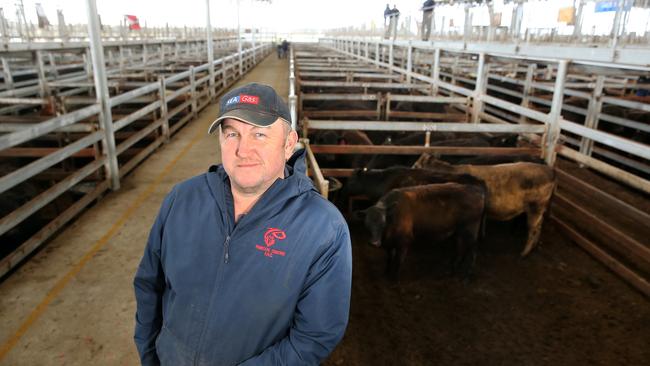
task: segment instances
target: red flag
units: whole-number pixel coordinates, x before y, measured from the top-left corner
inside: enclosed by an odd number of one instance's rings
[[[129,30],[140,30],[141,28],[137,16],[133,15],[125,15],[125,20],[129,27]]]

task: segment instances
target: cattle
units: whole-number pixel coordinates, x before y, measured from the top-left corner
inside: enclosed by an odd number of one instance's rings
[[[311,135],[311,143],[319,145],[334,145],[338,143],[338,134],[334,131],[328,130],[323,131],[317,131]],[[336,154],[316,154],[318,163],[321,168],[331,168],[336,167]]]
[[[452,139],[439,139],[438,133],[431,135],[429,146],[468,147],[512,147],[516,146],[518,136],[510,134],[499,134],[492,136],[488,136],[481,134],[464,134],[462,138],[456,137],[452,134],[444,134],[448,137],[452,135]],[[369,169],[380,169],[395,166],[412,166],[418,159],[418,155],[375,155],[370,160],[366,166]],[[420,133],[388,141],[386,144],[404,146],[411,146],[424,145],[425,139],[424,134]],[[461,157],[449,155],[444,155],[443,160],[450,162],[457,162]]]
[[[375,155],[367,165],[367,169],[377,169],[388,168],[394,166],[410,166],[418,160],[418,155],[414,154],[415,155]],[[489,143],[484,139],[479,137],[472,137],[470,138],[465,138],[448,140],[431,142],[429,146],[443,146],[466,147],[490,147]],[[392,144],[399,145],[405,145],[400,141],[396,141]]]
[[[467,174],[461,174],[438,172],[426,169],[416,169],[405,167],[394,167],[386,169],[371,170],[359,169],[354,171],[343,188],[343,195],[348,198],[361,196],[371,202],[375,202],[380,198],[393,189],[428,184],[453,182],[462,184],[475,185],[481,187],[485,192],[487,189],[483,181]]]
[[[313,144],[320,145],[372,145],[373,143],[363,131],[353,130],[347,130],[340,132],[329,130],[319,131],[313,134]],[[371,157],[370,155],[356,154],[336,154],[329,153],[325,154],[317,154],[319,165],[322,168],[360,168],[365,166]]]
[[[373,206],[358,214],[364,217],[365,226],[370,232],[370,244],[376,247],[383,247],[387,253],[386,273],[394,279],[398,279],[401,266],[416,237],[426,237],[435,243],[454,237],[456,246],[453,269],[463,271],[466,277],[470,275],[475,259],[477,243],[484,215],[486,202],[485,192],[480,187],[455,183],[445,183],[395,189],[384,196]]]
[[[490,166],[458,165],[453,165],[437,160],[430,155],[424,155],[415,166],[428,169],[441,173],[468,174],[485,181],[488,192],[487,217],[499,221],[507,221],[525,212],[527,216],[528,237],[524,248],[521,253],[522,257],[528,255],[538,242],[544,215],[555,189],[555,179],[553,169],[545,165],[523,162]]]

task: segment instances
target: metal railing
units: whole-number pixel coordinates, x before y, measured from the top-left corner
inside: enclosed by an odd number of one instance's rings
[[[213,101],[212,97],[219,94],[243,75],[240,71],[238,53],[214,60],[212,64],[206,63],[177,74],[159,77],[156,82],[152,82],[125,93],[111,97],[108,101],[108,107],[112,109],[146,97],[153,97],[151,102],[126,115],[115,120],[112,125],[114,135],[126,130],[133,132],[125,139],[116,145],[114,155],[106,148],[104,131],[93,126],[89,130],[83,121],[98,119],[102,109],[99,102],[70,113],[0,135],[0,153],[22,144],[54,132],[73,129],[89,132],[84,136],[0,178],[0,195],[72,156],[91,156],[92,160],[6,216],[0,219],[0,235],[4,234],[34,213],[89,176],[96,173],[109,161],[123,155],[129,149],[155,132],[155,139],[119,167],[118,180],[134,168],[179,129]],[[6,273],[85,207],[110,187],[111,174],[106,174],[105,179],[97,183],[93,189],[0,262],[0,277]],[[260,44],[256,47],[243,50],[242,55],[243,72],[246,72],[271,51],[270,44]],[[135,123],[152,114],[152,122],[136,128]],[[91,152],[102,146],[100,155]],[[211,67],[214,73],[208,72]]]
[[[528,83],[527,88],[540,88],[552,93],[552,100],[544,100],[544,104],[551,107],[548,113],[544,113],[526,106],[506,101],[487,94],[489,71],[488,61],[489,57],[501,59],[510,57],[516,61],[521,60],[519,55],[510,55],[497,52],[479,52],[451,50],[413,42],[393,42],[375,41],[344,38],[322,38],[322,43],[337,51],[403,75],[408,79],[430,84],[435,91],[442,89],[449,95],[459,94],[471,98],[473,123],[481,119],[495,123],[510,124],[514,122],[492,114],[490,108],[496,108],[516,116],[517,123],[526,117],[526,123],[543,123],[549,130],[542,145],[545,151],[545,159],[550,165],[554,162],[556,153],[580,163],[642,191],[650,194],[650,181],[592,156],[591,152],[583,150],[579,151],[564,145],[558,145],[559,139],[566,139],[568,134],[576,135],[584,141],[596,142],[620,152],[620,154],[628,154],[650,161],[650,146],[603,131],[597,130],[593,124],[582,125],[564,119],[560,113],[564,109],[576,108],[562,102],[565,95],[577,95],[588,97],[593,94],[567,89],[565,85],[568,68],[572,61],[567,59],[549,58],[539,59],[540,63],[551,64],[555,80],[552,84]],[[476,78],[472,80],[474,90],[442,80],[440,52],[451,52],[477,56]],[[417,72],[413,66],[413,53],[416,49],[433,55],[431,62],[431,70],[429,75]],[[636,108],[646,111],[650,108],[647,103],[619,100],[610,97],[606,100],[622,106]],[[627,68],[635,72],[648,69],[626,65],[618,65],[623,69]],[[398,47],[406,49],[406,61],[400,58],[400,53],[394,50]],[[624,123],[635,122],[612,116],[604,117]],[[616,64],[608,63],[597,66],[611,68]],[[526,103],[540,99],[527,98]],[[536,58],[526,58],[534,61]]]

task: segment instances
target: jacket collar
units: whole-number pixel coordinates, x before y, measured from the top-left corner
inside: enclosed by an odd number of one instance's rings
[[[287,162],[285,166],[285,178],[276,180],[262,195],[251,211],[249,215],[256,216],[270,211],[274,212],[278,210],[286,200],[295,197],[312,190],[316,191],[311,179],[307,177],[305,160],[306,152],[305,148],[295,152]],[[222,164],[211,166],[206,174],[207,183],[212,194],[218,205],[223,210],[228,210],[223,213],[234,219],[233,206],[233,201],[230,184],[230,180]]]

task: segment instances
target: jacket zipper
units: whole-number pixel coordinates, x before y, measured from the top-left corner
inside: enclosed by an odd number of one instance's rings
[[[229,260],[229,244],[231,236],[229,235],[228,235],[224,243],[224,263],[226,263],[227,264]]]

